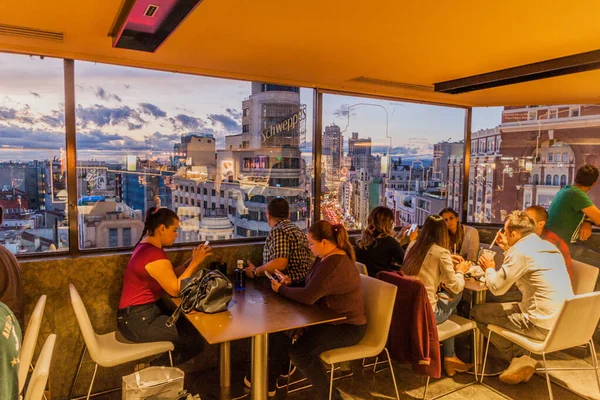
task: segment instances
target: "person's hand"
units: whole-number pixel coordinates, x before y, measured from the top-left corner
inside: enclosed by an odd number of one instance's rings
[[[459,262],[455,267],[455,271],[457,272],[461,272],[463,275],[466,274],[468,272],[472,264],[470,261],[461,261],[463,262]]]
[[[485,272],[488,268],[491,268],[495,270],[495,262],[496,261],[487,259],[485,256],[481,256],[478,261],[479,264]]]
[[[244,270],[245,273],[248,278],[253,278],[255,277],[255,273],[254,272],[256,268],[256,267],[251,261],[247,260],[247,266]]]
[[[192,252],[192,258],[190,264],[190,265],[194,267],[198,267],[204,260],[204,259],[212,254],[212,249],[207,245],[202,244],[193,249]]]
[[[284,285],[288,285],[292,283],[292,281],[290,277],[280,272],[279,270],[275,269],[275,275],[279,278],[279,282]]]
[[[582,241],[586,241],[592,234],[592,224],[586,221],[581,224],[579,232],[579,239]]]
[[[275,280],[271,280],[271,286],[272,290],[278,293],[280,288],[283,285]]]
[[[506,235],[501,231],[499,231],[498,234],[496,241],[496,244],[504,251],[506,251],[508,248],[509,247]]]
[[[410,242],[412,242],[416,240],[418,236],[418,227],[410,234],[409,238]]]
[[[465,261],[463,257],[458,254],[451,254],[451,258],[455,266],[460,263]]]

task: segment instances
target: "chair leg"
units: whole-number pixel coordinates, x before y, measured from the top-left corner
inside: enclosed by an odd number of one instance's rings
[[[80,358],[78,366],[70,392],[69,397],[69,399],[73,399],[73,395],[80,373],[84,358],[86,353],[87,347],[84,345]]]
[[[288,372],[286,388],[286,397],[289,391],[290,381],[292,366],[292,362],[290,361],[289,363]]]
[[[86,400],[89,400],[92,390],[93,385],[97,371],[98,367],[98,365],[99,364],[95,363],[94,371],[93,374],[89,389],[87,395]]]
[[[170,366],[173,367],[173,363],[172,352],[170,351],[168,352],[169,356]]]
[[[329,396],[329,400],[333,399],[332,398],[333,386],[333,380],[335,368],[334,369],[334,364],[331,364],[330,381]]]
[[[427,399],[426,398],[427,393],[428,389],[428,387],[430,380],[430,376],[427,376],[426,386],[425,387],[423,395],[423,400]]]
[[[477,328],[476,328],[474,329],[473,330],[473,350],[474,368],[475,380],[476,382],[479,380],[478,377],[478,355],[476,350],[475,352],[476,335],[477,331],[476,333]]]
[[[387,348],[384,348],[388,361],[394,385],[396,396],[397,400],[400,400],[399,394],[396,381],[394,372],[390,356],[388,351]]]
[[[593,366],[595,370],[596,377],[599,391],[600,393],[600,379],[598,361],[594,343],[592,338],[589,343],[589,344]]]
[[[549,376],[546,363],[545,352],[542,352],[542,355],[544,367],[544,371],[546,376],[546,380],[548,388],[549,396],[550,400],[553,400],[553,395],[551,385],[550,376]]]
[[[484,360],[482,368],[480,375],[480,383],[484,384],[483,383],[483,379],[485,375],[485,370],[487,359],[489,348],[489,347],[491,340],[492,333],[490,330],[486,347],[486,351],[484,356]]]

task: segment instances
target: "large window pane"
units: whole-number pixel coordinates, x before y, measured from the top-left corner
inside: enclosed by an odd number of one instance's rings
[[[460,211],[462,195],[460,188],[462,161],[464,146],[464,109],[334,95],[325,95],[323,102],[323,119],[325,126],[322,135],[322,166],[323,178],[322,217],[336,223],[343,223],[349,230],[366,228],[368,215],[373,208],[379,205],[385,205],[394,210],[397,224],[415,223],[422,224],[427,216],[449,205]]]
[[[307,229],[311,187],[310,150],[305,140],[312,107],[312,90],[294,87],[208,78],[115,66],[77,62],[76,66],[79,221],[82,248],[120,247],[136,243],[142,233],[145,210],[156,205],[168,207],[177,212],[180,218],[179,243],[265,236],[270,229],[266,217],[266,207],[269,200],[279,196],[287,199],[291,206],[291,219],[303,229]]]
[[[0,228],[0,243],[15,253],[32,253],[68,249],[68,233],[66,209],[67,200],[66,183],[66,165],[64,115],[64,72],[62,60],[0,53],[0,206],[4,208],[3,222]]]
[[[600,133],[600,107],[596,105],[571,105],[553,106],[535,105],[535,106],[479,108],[473,109],[473,127],[471,149],[471,166],[469,188],[468,220],[485,223],[501,223],[512,210],[522,210],[531,205],[540,205],[547,208],[561,187],[573,183],[576,170],[584,164],[600,165],[599,144],[595,139]],[[597,205],[600,200],[600,192],[594,187],[588,194]],[[495,140],[497,144],[493,149],[488,145]]]

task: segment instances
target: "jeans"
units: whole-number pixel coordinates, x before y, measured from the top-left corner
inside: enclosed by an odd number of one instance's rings
[[[480,304],[474,307],[471,313],[477,324],[481,332],[487,337],[489,336],[488,324],[494,324],[511,330],[528,337],[538,340],[544,340],[548,334],[548,330],[538,327],[531,323],[521,311],[517,303],[492,303]],[[515,357],[519,357],[528,353],[525,349],[498,335],[493,335],[491,341],[505,360],[510,361]]]
[[[183,314],[171,328],[165,325],[170,315],[159,302],[143,305],[133,306],[117,310],[117,326],[120,333],[128,340],[134,342],[145,342],[168,341],[173,343],[175,349],[172,353],[174,366],[189,360],[197,355],[203,350],[204,340]],[[168,363],[168,354],[165,354],[153,363],[164,365]]]
[[[439,297],[433,313],[436,320],[436,324],[438,325],[446,321],[456,309],[462,297],[462,292],[461,292],[453,297],[447,298],[443,297]],[[453,357],[456,355],[455,350],[455,338],[451,337],[441,342],[444,358]]]

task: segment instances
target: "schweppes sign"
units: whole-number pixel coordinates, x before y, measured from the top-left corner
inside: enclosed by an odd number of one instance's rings
[[[281,122],[271,126],[261,132],[262,142],[264,143],[268,139],[282,132],[286,132],[292,130],[302,121],[306,119],[306,105],[304,105],[300,108],[299,112]]]

